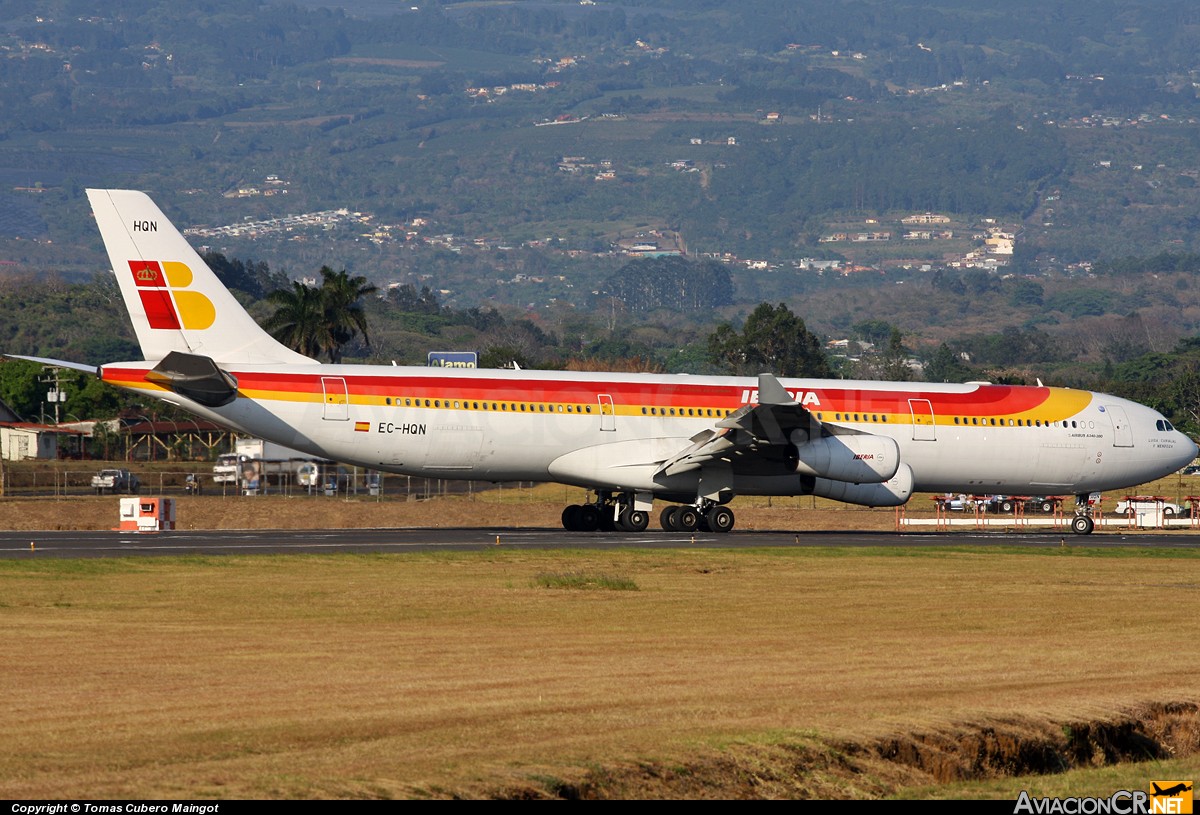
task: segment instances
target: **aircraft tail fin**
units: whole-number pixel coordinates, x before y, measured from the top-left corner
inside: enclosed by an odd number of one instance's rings
[[[219,363],[316,363],[276,341],[252,319],[169,220],[146,194],[138,191],[88,189],[87,194],[145,359],[159,361],[173,352],[209,357]]]

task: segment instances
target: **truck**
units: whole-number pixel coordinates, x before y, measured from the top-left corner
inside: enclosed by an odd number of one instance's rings
[[[266,440],[254,438],[235,438],[233,452],[220,455],[213,468],[213,480],[217,485],[231,487],[253,494],[265,489],[269,483],[279,484],[287,482],[297,486],[307,487],[316,485],[315,468],[310,465],[318,459],[310,455]]]
[[[140,479],[128,470],[112,468],[113,469],[104,469],[92,477],[91,482],[92,487],[98,495],[107,492],[114,494],[119,493],[138,494],[140,490]]]

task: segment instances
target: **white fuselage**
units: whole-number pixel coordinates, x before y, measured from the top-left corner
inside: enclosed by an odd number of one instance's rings
[[[223,365],[238,381],[238,399],[221,408],[206,408],[143,380],[148,363],[120,363],[103,367],[105,380],[153,395],[234,429],[330,459],[384,471],[451,479],[556,481],[597,489],[671,495],[695,495],[701,472],[659,475],[660,465],[737,408],[756,401],[756,380],[746,378],[334,365]],[[1092,392],[1040,387],[805,380],[782,380],[783,387],[822,424],[895,439],[917,490],[1021,494],[1082,493],[1135,486],[1175,471],[1195,458],[1197,447],[1155,411],[1127,400]],[[730,487],[734,494],[790,495],[807,493],[804,477],[790,469],[785,459],[768,453],[733,460]]]

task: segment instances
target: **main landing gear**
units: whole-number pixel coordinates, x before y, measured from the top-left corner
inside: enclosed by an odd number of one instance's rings
[[[713,505],[704,510],[688,505],[666,507],[660,515],[660,525],[664,530],[690,532],[699,530],[720,533],[726,533],[734,529],[735,519],[733,511],[725,506]]]
[[[564,530],[585,532],[608,531],[642,532],[647,529],[650,519],[649,511],[638,508],[633,496],[627,493],[616,494],[600,491],[594,502],[565,507],[561,519]],[[720,533],[730,532],[736,523],[732,509],[707,500],[702,500],[696,505],[670,505],[660,513],[660,524],[664,530],[679,532],[702,531]],[[650,506],[646,501],[642,506]]]
[[[1071,522],[1071,528],[1074,533],[1080,535],[1086,535],[1091,533],[1095,527],[1095,522],[1091,514],[1092,510],[1088,494],[1084,493],[1076,496],[1076,502],[1075,515]]]
[[[613,531],[642,532],[648,527],[650,519],[649,511],[636,509],[632,496],[624,495],[614,497],[611,493],[600,492],[595,502],[581,505],[571,505],[564,509],[561,520],[564,528],[569,531]]]

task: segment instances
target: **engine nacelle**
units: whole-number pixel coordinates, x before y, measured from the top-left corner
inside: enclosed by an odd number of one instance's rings
[[[875,484],[887,481],[895,475],[900,462],[898,443],[890,437],[867,434],[826,436],[795,446],[793,452],[793,470],[799,474],[845,482]]]
[[[883,483],[864,483],[858,484],[821,478],[813,478],[809,484],[806,478],[804,485],[806,493],[854,504],[873,507],[899,506],[905,504],[912,495],[914,484],[912,471],[908,464],[900,463],[892,477]]]

